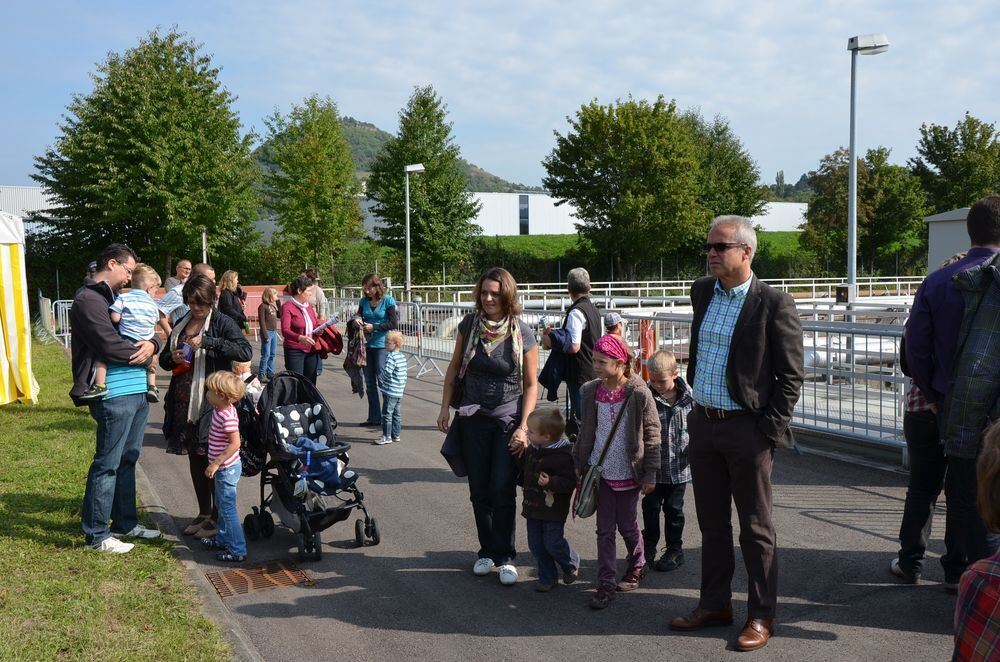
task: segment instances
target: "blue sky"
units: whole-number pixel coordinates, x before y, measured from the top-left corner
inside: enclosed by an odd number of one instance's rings
[[[921,122],[954,125],[966,111],[992,123],[1000,112],[1000,19],[994,3],[922,1],[657,2],[647,3],[578,0],[574,2],[281,2],[39,2],[5,2],[0,68],[6,96],[0,106],[0,184],[32,185],[33,158],[57,137],[57,125],[72,94],[91,90],[90,74],[109,51],[127,50],[153,27],[177,25],[213,55],[224,85],[238,97],[236,107],[246,127],[261,131],[263,117],[313,93],[332,96],[342,112],[395,132],[398,112],[416,85],[433,84],[448,104],[456,140],[465,158],[507,179],[537,185],[545,173],[541,161],[553,147],[553,130],[565,132],[567,116],[593,97],[606,103],[629,95],[653,99],[660,93],[683,108],[699,107],[705,116],[725,115],[759,165],[766,183],[782,168],[791,182],[848,139],[850,57],[845,44],[854,33],[886,32],[893,44],[887,54],[859,58],[859,149],[886,144],[899,164],[914,155]]]

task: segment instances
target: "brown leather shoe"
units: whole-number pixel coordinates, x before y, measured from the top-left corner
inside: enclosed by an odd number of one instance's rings
[[[764,647],[768,642],[770,637],[774,631],[774,619],[769,619],[749,618],[737,639],[736,648],[741,651],[751,651]]]
[[[670,629],[678,631],[691,631],[711,626],[722,626],[731,625],[733,621],[732,609],[731,606],[721,610],[708,610],[701,607],[695,608],[690,614],[674,618],[670,623]]]

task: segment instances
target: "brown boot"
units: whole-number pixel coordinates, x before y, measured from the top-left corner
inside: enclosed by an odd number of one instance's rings
[[[673,619],[670,623],[670,629],[677,631],[691,631],[700,629],[711,626],[726,626],[732,624],[733,619],[731,605],[721,610],[708,610],[699,606],[686,616],[680,616]]]

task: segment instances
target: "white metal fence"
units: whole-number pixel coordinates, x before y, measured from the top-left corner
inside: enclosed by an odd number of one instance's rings
[[[842,307],[808,305],[798,307],[803,320],[806,379],[793,419],[793,425],[799,428],[837,434],[892,447],[903,447],[902,420],[908,379],[899,370],[898,351],[908,306],[892,308],[859,306],[849,312]],[[404,337],[403,349],[410,357],[410,366],[418,377],[431,372],[442,374],[453,352],[459,323],[472,309],[471,303],[446,304],[398,302],[399,327]],[[627,323],[626,337],[638,357],[647,357],[656,349],[670,349],[683,364],[688,360],[691,314],[636,315],[625,311],[621,313]],[[524,310],[522,317],[539,339],[545,326],[559,327],[564,314],[557,310]],[[339,318],[338,329],[346,335],[346,326],[358,311],[358,298],[328,297],[328,313]],[[69,299],[51,303],[54,334],[66,347],[70,344]],[[549,352],[540,347],[539,367],[543,366]]]

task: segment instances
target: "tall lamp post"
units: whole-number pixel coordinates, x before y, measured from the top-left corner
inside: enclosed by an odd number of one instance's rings
[[[406,270],[405,277],[405,293],[407,302],[411,300],[411,263],[410,240],[410,214],[409,191],[409,179],[410,173],[417,173],[424,172],[425,169],[422,163],[404,165],[405,189],[405,264]]]
[[[848,49],[851,53],[850,135],[849,154],[848,227],[848,287],[847,298],[849,303],[854,303],[858,294],[856,261],[857,253],[857,162],[855,138],[856,74],[857,54],[874,55],[888,51],[889,41],[884,33],[854,36],[848,40]]]

